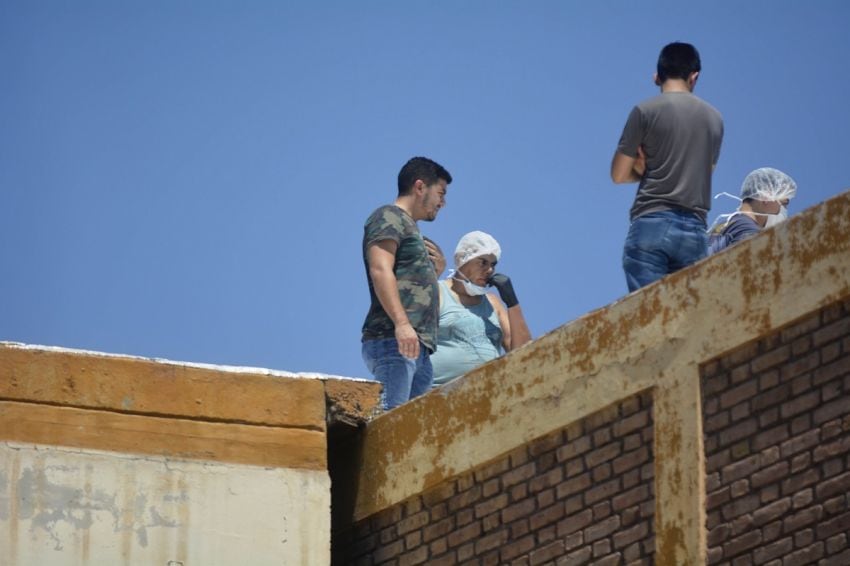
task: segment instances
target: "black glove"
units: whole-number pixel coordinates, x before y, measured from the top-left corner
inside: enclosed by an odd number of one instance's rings
[[[502,300],[508,308],[515,306],[519,303],[512,285],[510,278],[506,275],[498,273],[494,273],[488,281],[488,284],[494,286],[498,291]]]

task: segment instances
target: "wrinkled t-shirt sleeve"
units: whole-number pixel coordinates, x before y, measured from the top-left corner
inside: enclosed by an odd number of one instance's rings
[[[392,240],[399,245],[405,232],[405,227],[402,215],[396,210],[390,207],[386,207],[377,211],[367,222],[365,226],[364,243],[364,249],[377,242],[384,240]]]
[[[760,228],[754,221],[747,219],[737,219],[732,221],[724,231],[725,235],[728,237],[730,246],[733,242],[734,243],[753,236],[760,232]]]
[[[638,146],[641,144],[644,132],[642,126],[642,117],[639,109],[636,105],[630,113],[618,144],[617,151],[627,156],[636,158]]]

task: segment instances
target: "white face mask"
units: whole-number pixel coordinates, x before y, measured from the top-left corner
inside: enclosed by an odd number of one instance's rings
[[[777,225],[786,220],[788,216],[787,212],[787,208],[782,204],[778,213],[774,214],[762,214],[762,216],[766,216],[766,222],[764,228],[769,228]]]
[[[459,272],[455,272],[453,276],[455,280],[459,281],[463,286],[467,294],[471,296],[478,296],[486,294],[486,288],[475,284],[465,278],[463,274]]]

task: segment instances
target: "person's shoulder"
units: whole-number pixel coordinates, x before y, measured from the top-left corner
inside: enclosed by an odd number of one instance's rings
[[[691,96],[694,103],[699,105],[702,109],[708,113],[714,115],[718,119],[722,121],[722,115],[719,110],[707,101],[692,93]]]
[[[378,207],[370,214],[366,221],[365,225],[372,225],[377,223],[382,224],[392,224],[400,227],[407,224],[408,217],[401,208],[393,204],[389,204]]]
[[[757,222],[745,214],[739,214],[730,219],[722,232],[730,239],[730,244],[758,233],[761,229]]]

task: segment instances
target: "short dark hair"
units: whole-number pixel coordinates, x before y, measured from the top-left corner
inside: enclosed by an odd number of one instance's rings
[[[442,179],[448,184],[452,183],[452,178],[448,171],[442,166],[429,158],[423,157],[412,157],[401,169],[398,176],[398,196],[403,196],[409,194],[417,180],[421,180],[427,185],[431,185]]]
[[[673,42],[663,47],[659,55],[657,66],[657,73],[659,81],[662,83],[668,79],[682,79],[687,80],[692,73],[701,71],[701,63],[699,53],[693,45],[687,43],[677,42]]]

